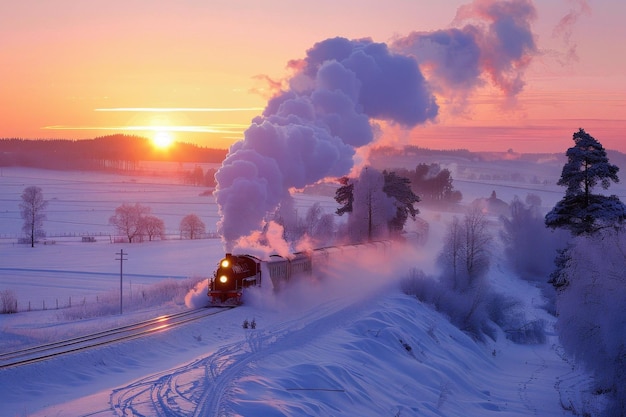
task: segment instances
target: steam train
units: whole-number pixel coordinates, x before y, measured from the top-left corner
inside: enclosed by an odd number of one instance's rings
[[[230,253],[226,253],[225,257],[219,262],[218,267],[209,283],[208,295],[211,299],[211,303],[224,303],[230,300],[239,302],[244,288],[261,284],[261,264],[259,258],[249,255],[233,255]]]
[[[377,241],[361,244],[329,247],[317,249],[307,252],[292,253],[288,258],[273,254],[265,261],[251,255],[236,255],[229,253],[219,262],[213,277],[209,280],[208,295],[212,304],[239,304],[245,288],[253,286],[259,286],[269,278],[275,291],[279,290],[293,280],[312,275],[315,268],[321,272],[331,259],[339,257],[343,261],[349,254],[365,249],[374,249],[378,252],[383,252],[390,249],[392,241]]]
[[[234,255],[230,253],[226,253],[225,257],[220,261],[212,279],[210,280],[208,294],[213,304],[240,303],[244,288],[252,286],[261,286],[264,275],[268,274],[275,291],[294,277],[311,274],[313,269],[313,258],[312,254],[301,252],[293,254],[289,259],[278,255],[272,255],[269,260],[262,261],[257,257],[250,255]]]

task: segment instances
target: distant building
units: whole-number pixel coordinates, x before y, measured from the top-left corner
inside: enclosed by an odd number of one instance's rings
[[[474,200],[473,204],[478,205],[482,210],[484,214],[496,216],[507,215],[510,213],[510,209],[509,204],[498,198],[497,197],[495,190],[494,190],[489,198],[481,198]]]

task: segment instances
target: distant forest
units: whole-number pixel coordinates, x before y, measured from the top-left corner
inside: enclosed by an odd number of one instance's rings
[[[156,149],[149,139],[138,136],[117,134],[90,139],[78,140],[46,139],[29,140],[16,138],[0,139],[0,166],[16,166],[63,170],[120,170],[131,171],[137,169],[139,161],[159,161],[205,163],[222,163],[228,150],[222,149],[210,149],[187,143],[175,142],[166,150]]]

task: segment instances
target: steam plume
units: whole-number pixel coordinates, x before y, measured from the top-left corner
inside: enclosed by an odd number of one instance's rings
[[[433,32],[415,32],[395,42],[391,49],[385,44],[366,39],[351,40],[338,37],[325,40],[314,45],[303,59],[291,61],[288,65],[294,72],[287,85],[270,99],[262,115],[253,120],[242,141],[234,144],[216,176],[218,186],[215,194],[221,216],[218,228],[228,250],[241,238],[262,229],[268,218],[282,202],[291,199],[289,189],[302,188],[325,178],[345,175],[350,172],[356,151],[375,140],[372,120],[383,121],[395,127],[409,128],[436,118],[439,108],[433,95],[436,89],[443,97],[466,96],[488,79],[502,90],[507,97],[514,97],[524,87],[523,74],[537,50],[530,24],[537,14],[531,0],[477,0],[459,8],[454,23],[463,27]],[[431,76],[428,83],[423,76],[418,63]]]
[[[263,114],[253,120],[243,140],[234,144],[216,176],[218,186],[215,194],[222,218],[218,226],[228,249],[241,237],[261,228],[268,214],[272,213],[283,200],[290,198],[290,188],[301,188],[325,178],[346,175],[351,169],[356,148],[370,143],[374,138],[370,118],[379,119],[409,127],[437,117],[438,107],[416,62],[412,58],[391,53],[385,44],[373,42],[369,39],[351,40],[343,38],[333,38],[318,43],[311,48],[304,59],[289,63],[295,72],[286,91],[281,91],[269,101]]]
[[[453,23],[464,27],[429,32],[413,32],[406,37],[396,40],[393,45],[394,50],[411,55],[423,66],[430,69],[429,76],[441,92],[447,95],[455,94],[465,96],[482,83],[485,75],[508,97],[515,97],[524,87],[523,73],[537,51],[530,24],[536,17],[536,10],[530,0],[510,0],[506,1],[488,0],[477,0],[472,3],[459,8]]]

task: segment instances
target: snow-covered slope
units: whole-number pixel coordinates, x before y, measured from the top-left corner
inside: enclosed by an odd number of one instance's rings
[[[398,290],[397,280],[406,266],[420,257],[410,252],[399,251],[385,256],[390,262],[376,269],[378,255],[371,254],[363,265],[354,265],[351,259],[328,270],[323,280],[303,283],[276,295],[267,287],[248,292],[245,305],[201,322],[144,339],[119,344],[24,367],[0,371],[0,396],[8,416],[165,415],[317,416],[404,416],[567,415],[560,404],[581,404],[578,394],[586,377],[561,358],[554,334],[546,345],[515,346],[502,335],[497,340],[479,344],[450,324],[445,317]],[[42,322],[41,327],[55,327],[60,335],[72,332],[68,328],[103,326],[113,317],[85,323]],[[530,309],[537,290],[519,282],[514,291],[526,294]],[[496,268],[492,279],[512,279]],[[243,329],[244,320],[256,322],[256,329]]]
[[[430,272],[447,216],[423,210],[423,216],[431,222],[431,247],[385,254],[369,254],[340,262],[321,279],[275,294],[267,286],[248,293],[243,306],[208,319],[152,336],[24,367],[0,370],[0,402],[3,416],[78,416],[157,415],[156,406],[165,415],[318,416],[401,416],[570,415],[562,406],[588,411],[594,406],[583,402],[580,393],[586,389],[584,374],[563,358],[556,337],[549,331],[548,344],[532,346],[514,345],[501,334],[496,341],[478,343],[451,325],[442,315],[399,291],[397,281],[413,266]],[[84,293],[81,282],[98,295],[117,288],[115,253],[122,247],[129,253],[128,272],[133,276],[133,291],[169,276],[201,275],[219,259],[222,248],[216,240],[155,242],[120,246],[101,242],[85,244],[72,242],[32,248],[5,243],[0,261],[0,291],[11,284],[17,294]],[[63,337],[183,308],[169,303],[157,309],[68,322],[60,309],[0,316],[0,351],[8,351],[12,346]],[[516,279],[500,262],[495,262],[489,277],[498,289],[519,296],[530,316],[551,320],[538,306],[542,304],[538,290]],[[71,274],[53,273],[38,281],[36,275],[17,280],[9,267],[26,269],[83,271],[82,281]],[[256,329],[243,329],[242,322],[255,319]],[[101,272],[107,278],[94,287],[94,277]]]
[[[124,343],[47,362],[1,372],[3,409],[10,416],[158,415],[154,407],[160,407],[168,416],[184,409],[183,415],[194,415],[193,411],[206,411],[197,415],[285,416],[362,416],[401,415],[405,416],[566,415],[561,407],[562,395],[569,401],[568,390],[580,383],[580,374],[559,356],[553,343],[537,346],[516,346],[502,337],[496,343],[478,344],[449,324],[446,319],[414,299],[394,289],[379,294],[350,299],[319,300],[318,304],[274,310],[248,305],[226,313],[205,322],[142,340]],[[244,319],[255,319],[256,329],[242,329]]]

